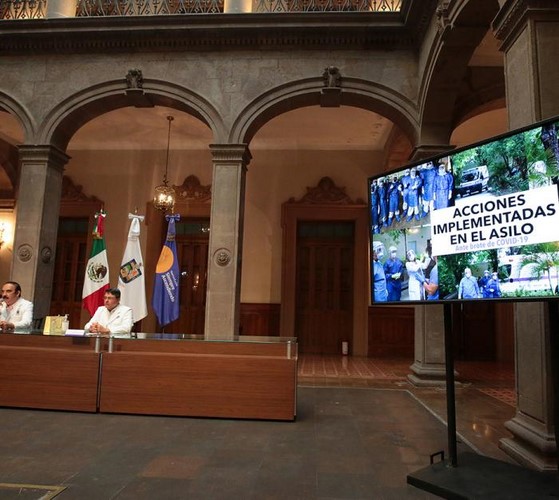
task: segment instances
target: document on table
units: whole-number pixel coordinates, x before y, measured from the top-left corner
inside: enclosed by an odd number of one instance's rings
[[[69,336],[84,336],[85,334],[85,330],[81,329],[68,329],[65,333],[64,335]]]

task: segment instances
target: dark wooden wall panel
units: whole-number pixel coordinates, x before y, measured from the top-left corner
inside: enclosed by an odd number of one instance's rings
[[[241,303],[240,310],[240,335],[269,336],[279,336],[280,330],[280,304],[268,303]]]
[[[368,356],[373,357],[413,357],[414,353],[414,307],[389,307],[375,306],[369,307],[368,318]]]

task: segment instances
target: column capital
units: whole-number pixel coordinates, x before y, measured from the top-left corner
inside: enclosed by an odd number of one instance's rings
[[[20,145],[18,148],[21,163],[29,163],[34,162],[45,163],[61,172],[64,172],[64,167],[70,158],[66,153],[54,146],[50,145]]]
[[[500,0],[501,9],[492,23],[492,28],[497,39],[503,42],[502,50],[506,51],[508,46],[512,43],[520,31],[525,25],[527,21],[540,19],[547,21],[554,20],[559,21],[559,9],[556,0]]]
[[[423,144],[415,146],[409,158],[413,161],[417,161],[435,156],[452,151],[456,146],[445,144]]]
[[[245,168],[249,163],[252,157],[247,144],[210,144],[210,149],[212,154],[214,165],[215,163],[226,164],[241,162]]]

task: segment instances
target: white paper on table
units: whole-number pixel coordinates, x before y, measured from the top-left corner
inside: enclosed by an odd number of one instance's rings
[[[85,330],[81,329],[68,329],[65,333],[64,335],[69,336],[84,336],[85,334]]]

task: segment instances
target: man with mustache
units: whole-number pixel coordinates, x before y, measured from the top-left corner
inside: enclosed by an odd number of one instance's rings
[[[0,329],[3,331],[23,331],[31,329],[33,318],[33,303],[22,298],[21,295],[21,288],[20,284],[14,281],[7,281],[2,286],[1,292],[2,302],[0,305]]]

